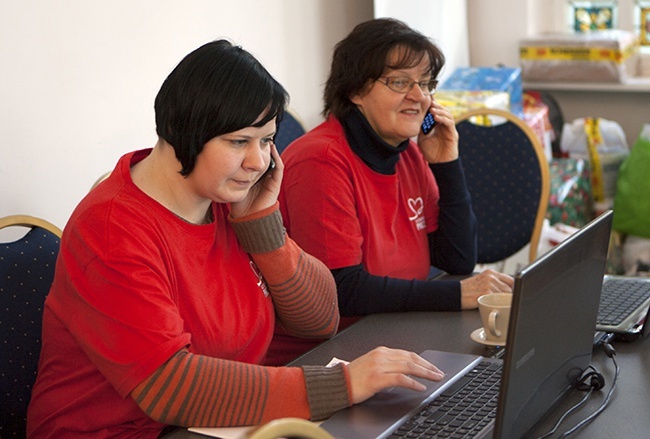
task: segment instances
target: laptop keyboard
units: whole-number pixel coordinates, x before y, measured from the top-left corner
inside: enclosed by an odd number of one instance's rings
[[[627,316],[641,305],[650,295],[650,282],[642,280],[638,280],[627,278],[625,279],[609,279],[603,285],[597,321],[600,325],[616,326],[622,322]]]
[[[502,367],[501,363],[483,361],[453,384],[434,400],[429,403],[392,433],[388,438],[431,438],[438,437],[461,438],[470,438],[475,436],[491,422],[496,416],[497,404]]]

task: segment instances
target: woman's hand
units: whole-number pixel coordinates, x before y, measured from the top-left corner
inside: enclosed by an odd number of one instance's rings
[[[268,173],[261,176],[258,180],[249,190],[248,194],[243,200],[235,203],[231,203],[231,217],[236,218],[252,214],[258,212],[274,205],[277,201],[283,176],[284,165],[277,150],[275,144],[271,144],[270,156],[275,162],[275,168]]]
[[[514,285],[514,280],[512,276],[489,269],[468,278],[460,281],[461,287],[461,309],[474,309],[478,307],[478,297],[491,293],[511,293]]]
[[[431,164],[449,162],[457,159],[459,155],[458,148],[458,142],[459,136],[455,126],[455,122],[452,113],[446,108],[433,99],[429,111],[433,114],[436,124],[432,132],[426,135],[420,132],[417,143],[427,162]]]
[[[414,353],[402,350],[379,347],[349,363],[352,399],[353,404],[361,403],[383,389],[399,386],[417,391],[423,391],[427,388],[421,383],[415,380],[411,376],[439,382],[445,375],[435,366]]]

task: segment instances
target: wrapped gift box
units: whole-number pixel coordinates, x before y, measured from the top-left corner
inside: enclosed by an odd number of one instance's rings
[[[588,223],[594,217],[590,170],[588,161],[583,159],[567,158],[555,158],[550,161],[549,166],[551,181],[549,204],[546,216],[549,220],[551,225],[560,223],[580,228]]]
[[[524,92],[523,106],[524,116],[523,118],[527,125],[531,127],[542,143],[547,158],[550,161],[553,155],[552,148],[552,143],[555,139],[555,135],[549,117],[549,108],[543,101],[538,92]]]
[[[523,79],[527,81],[563,81],[622,82],[627,78],[637,75],[637,69],[639,46],[638,38],[632,32],[615,29],[579,33],[545,34],[520,40],[520,61]]]
[[[612,207],[615,195],[619,168],[629,153],[629,149],[624,131],[619,123],[605,119],[588,117],[576,119],[564,125],[561,138],[561,149],[572,158],[582,158],[589,161],[591,172],[591,188],[595,211],[601,212]]]
[[[499,67],[462,67],[456,69],[437,89],[441,91],[504,92],[508,94],[509,100],[509,110],[521,118],[523,114],[523,93],[521,73],[521,68]]]
[[[435,98],[436,101],[451,111],[454,117],[456,117],[470,110],[481,108],[494,108],[509,111],[509,95],[507,92],[485,91],[463,91],[441,90],[436,93]]]

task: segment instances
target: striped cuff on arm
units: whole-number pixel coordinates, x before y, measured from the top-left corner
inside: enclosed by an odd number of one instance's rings
[[[317,421],[325,419],[329,417],[336,412],[351,405],[351,399],[349,393],[346,374],[346,366],[340,364],[331,367],[315,366],[301,366],[304,372],[307,390],[307,394],[312,421]]]
[[[279,204],[277,202],[274,206],[252,215],[236,219],[230,218],[230,222],[233,227],[238,240],[245,252],[253,254],[270,252],[283,246],[285,242],[286,234],[279,208]]]

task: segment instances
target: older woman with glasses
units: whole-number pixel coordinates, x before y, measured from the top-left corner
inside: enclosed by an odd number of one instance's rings
[[[512,291],[513,280],[510,276],[490,270],[470,277],[476,263],[477,226],[458,153],[458,135],[451,112],[433,100],[439,73],[444,64],[444,55],[430,39],[395,19],[375,19],[359,25],[336,46],[324,96],[324,122],[289,146],[282,155],[285,167],[280,204],[286,227],[293,238],[308,252],[323,261],[332,272],[336,280],[342,328],[365,314],[388,312],[457,310],[477,308],[477,297],[487,293]],[[267,364],[283,364],[315,343],[290,337],[280,323],[267,358]],[[453,275],[468,275],[462,280],[429,280],[432,266]],[[434,121],[423,131],[422,122],[429,113]]]

